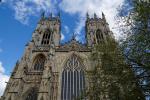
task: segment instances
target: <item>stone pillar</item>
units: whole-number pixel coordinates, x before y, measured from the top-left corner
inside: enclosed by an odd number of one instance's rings
[[[51,90],[50,92],[51,83],[52,73],[50,64],[48,62],[45,66],[43,73],[43,74],[40,86],[39,93],[38,92],[39,96],[38,94],[38,100],[49,100],[47,99],[51,97],[50,96],[51,92],[50,94]]]

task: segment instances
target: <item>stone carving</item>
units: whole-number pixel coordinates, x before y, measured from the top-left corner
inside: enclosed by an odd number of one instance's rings
[[[72,40],[67,43],[64,44],[66,45],[63,45],[56,49],[56,53],[57,52],[63,51],[61,52],[66,51],[81,51],[79,52],[84,51],[86,52],[87,50],[88,52],[92,50],[90,49],[85,45],[82,44],[77,41],[75,41],[77,40],[73,38]]]

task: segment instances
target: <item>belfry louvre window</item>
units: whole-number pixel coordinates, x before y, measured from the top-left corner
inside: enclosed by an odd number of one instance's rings
[[[52,35],[51,31],[48,30],[44,33],[43,38],[41,44],[44,45],[48,45],[50,43],[52,36]]]
[[[98,29],[96,32],[97,43],[99,43],[103,42],[103,38],[104,40],[103,35],[101,31],[101,30]]]
[[[34,89],[32,89],[28,94],[25,100],[37,100],[37,91]]]
[[[46,59],[45,58],[41,53],[40,55],[39,55],[35,58],[34,65],[34,70],[41,71],[44,69],[44,64]]]
[[[85,79],[83,65],[80,60],[76,55],[72,55],[70,59],[69,59],[65,65],[64,70],[62,73],[62,80],[61,95],[61,100],[75,100],[81,96],[84,92],[85,86]]]

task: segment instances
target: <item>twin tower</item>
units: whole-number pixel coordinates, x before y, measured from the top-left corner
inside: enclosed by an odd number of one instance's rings
[[[62,45],[60,44],[61,36],[61,23],[60,16],[52,17],[53,16],[48,17],[42,16],[32,36],[32,40],[28,42],[25,48],[25,51],[22,57],[16,64],[8,82],[5,90],[3,95],[0,100],[75,100],[87,89],[92,85],[91,75],[87,73],[93,69],[93,63],[90,59],[91,54],[93,50],[94,45],[106,42],[108,37],[113,37],[113,33],[110,30],[104,14],[102,12],[102,18],[98,18],[95,13],[93,18],[90,18],[87,13],[87,18],[85,23],[86,37],[86,44],[82,44],[73,37],[70,41]]]

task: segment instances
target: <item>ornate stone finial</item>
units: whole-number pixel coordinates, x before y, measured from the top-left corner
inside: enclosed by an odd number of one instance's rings
[[[86,15],[87,19],[89,19],[89,16],[88,11]]]
[[[59,11],[58,14],[59,19],[61,15]]]
[[[19,60],[17,60],[16,65],[17,67],[19,64]]]
[[[45,14],[44,10],[41,15],[41,18],[44,19],[45,15]]]
[[[76,35],[77,34],[73,33],[72,40],[76,40]]]
[[[102,11],[102,18],[105,22],[106,20],[104,13]]]
[[[52,18],[53,14],[51,12],[49,17]]]
[[[95,12],[94,14],[94,18],[97,18],[97,16]]]

